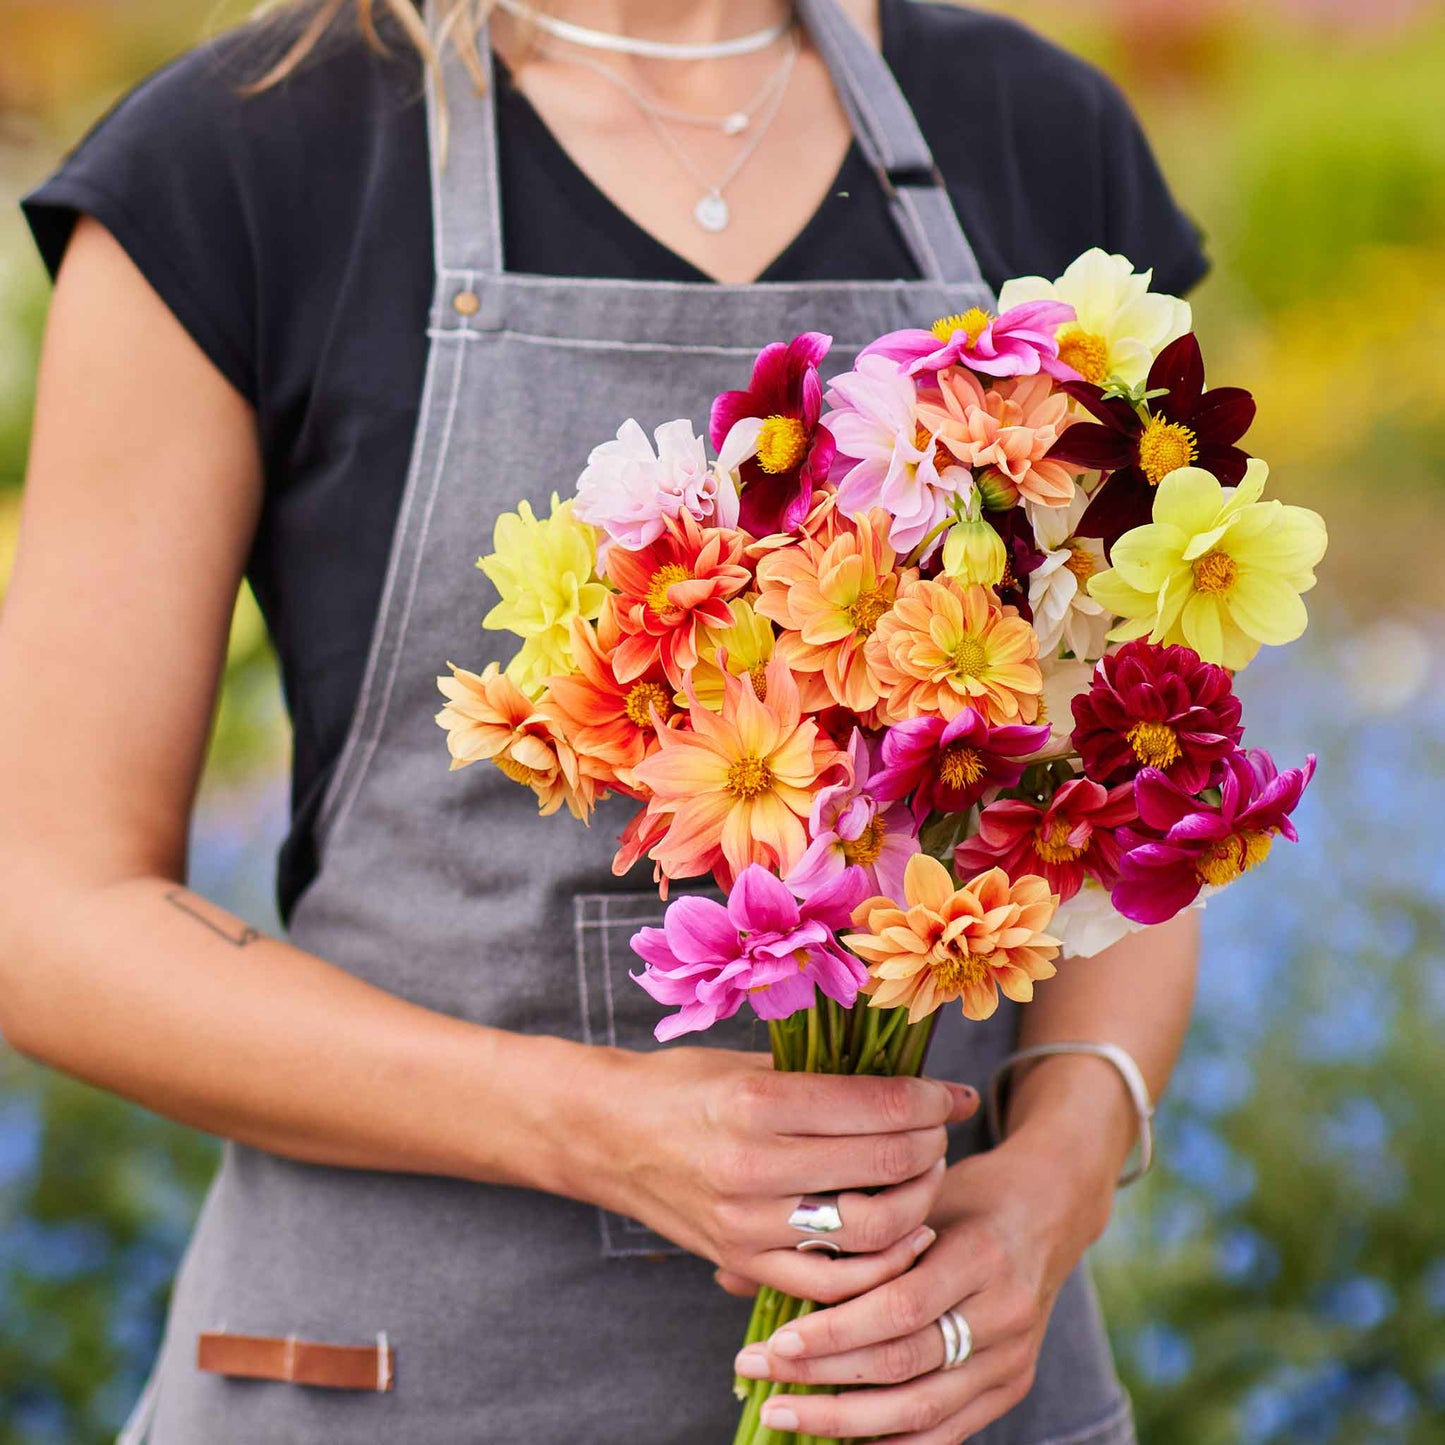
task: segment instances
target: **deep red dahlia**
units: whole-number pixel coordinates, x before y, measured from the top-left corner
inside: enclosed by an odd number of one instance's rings
[[[1121,850],[1115,831],[1137,821],[1132,784],[1107,789],[1086,778],[1075,778],[1061,786],[1046,806],[1012,798],[998,801],[981,810],[978,835],[965,841],[955,850],[955,868],[960,878],[968,879],[997,865],[1013,879],[1030,873],[1042,875],[1063,902],[1078,894],[1086,876],[1111,889],[1117,881]]]
[[[1233,694],[1230,674],[1221,667],[1203,662],[1193,650],[1180,644],[1163,647],[1137,639],[1099,661],[1090,690],[1073,698],[1074,742],[1089,777],[1108,786],[1131,780],[1145,767],[1156,768],[1186,793],[1194,794],[1223,780],[1224,760],[1237,749],[1242,735],[1240,700]]]

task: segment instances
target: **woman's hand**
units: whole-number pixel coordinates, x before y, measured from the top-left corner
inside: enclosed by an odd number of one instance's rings
[[[1079,1132],[1052,1131],[1042,1124],[950,1169],[934,1217],[939,1239],[910,1271],[849,1302],[807,1316],[740,1354],[737,1367],[742,1376],[802,1384],[875,1385],[836,1396],[779,1396],[764,1407],[763,1422],[775,1428],[833,1439],[878,1436],[905,1445],[958,1445],[1014,1407],[1028,1392],[1054,1300],[1064,1281],[1107,1221],[1113,1192],[1114,1158],[1083,1159]],[[973,1354],[961,1368],[943,1372],[944,1346],[938,1318],[956,1306],[973,1331]]]
[[[903,1273],[936,1236],[928,1224],[944,1180],[945,1124],[970,1117],[979,1105],[974,1090],[930,1080],[832,1076],[775,1072],[768,1057],[708,1048],[676,1048],[645,1055],[594,1049],[599,1073],[582,1092],[590,1102],[588,1126],[576,1134],[592,1139],[585,1196],[635,1218],[731,1273],[826,1303],[865,1292]],[[803,1194],[839,1192],[844,1229],[830,1237],[849,1258],[796,1250],[802,1237],[787,1221]]]

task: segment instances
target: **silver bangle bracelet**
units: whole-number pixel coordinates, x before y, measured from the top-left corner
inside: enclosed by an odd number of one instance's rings
[[[1002,1061],[989,1081],[986,1100],[988,1125],[993,1142],[998,1143],[1003,1137],[1003,1115],[1004,1085],[1017,1067],[1029,1061],[1066,1054],[1080,1054],[1101,1058],[1113,1066],[1124,1082],[1137,1116],[1138,1138],[1136,1162],[1122,1173],[1118,1181],[1119,1189],[1131,1184],[1149,1171],[1154,1155],[1152,1122],[1154,1107],[1147,1084],[1136,1062],[1126,1050],[1114,1044],[1091,1042],[1056,1042],[1036,1045],[1017,1051]]]

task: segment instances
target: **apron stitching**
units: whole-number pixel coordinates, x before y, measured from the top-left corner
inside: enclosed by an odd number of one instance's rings
[[[507,287],[587,289],[614,289],[644,292],[653,291],[690,292],[725,297],[745,293],[762,294],[785,301],[790,293],[808,301],[819,295],[835,296],[852,292],[888,294],[904,287],[932,287],[945,291],[950,283],[934,278],[906,278],[841,281],[761,281],[741,283],[725,283],[710,281],[655,281],[624,278],[551,276],[522,272],[507,272],[498,280]],[[474,274],[461,268],[443,267],[443,275],[455,280]]]
[[[896,188],[895,192],[901,207],[907,211],[914,221],[919,234],[920,241],[927,253],[928,259],[935,273],[942,276],[942,268],[939,258],[934,248],[931,236],[917,205],[917,199],[909,193],[908,188]]]
[[[617,1048],[617,1037],[614,993],[612,983],[612,972],[610,947],[611,931],[604,926],[601,933],[602,960],[603,966],[603,988],[607,1014],[608,1043],[612,1048]],[[606,915],[606,904],[603,908],[604,919]]]
[[[553,345],[603,351],[683,353],[691,355],[755,356],[762,345],[734,346],[663,342],[626,342],[607,339],[557,336],[508,330],[489,332],[474,331],[462,328],[430,329],[427,334],[434,340],[455,339],[469,341],[504,339],[530,344]],[[866,342],[841,344],[837,349],[843,352],[860,350]]]

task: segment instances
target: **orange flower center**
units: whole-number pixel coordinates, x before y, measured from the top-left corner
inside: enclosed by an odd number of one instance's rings
[[[1056,821],[1048,826],[1047,830],[1036,831],[1033,845],[1035,853],[1048,864],[1060,864],[1074,862],[1085,853],[1090,845],[1088,840],[1081,846],[1074,846],[1067,841],[1072,830],[1068,822]]]
[[[664,618],[679,611],[670,598],[670,590],[674,585],[692,579],[692,573],[679,563],[669,563],[658,569],[652,576],[646,597],[647,606],[658,618]]]
[[[806,455],[809,433],[800,419],[781,415],[772,415],[764,420],[757,441],[757,461],[762,470],[770,474],[786,473],[796,468]]]
[[[497,767],[510,780],[524,786],[532,786],[535,782],[546,782],[547,774],[524,765],[508,754],[504,753],[497,756],[494,760]]]
[[[872,634],[882,616],[890,609],[891,603],[882,587],[873,587],[862,592],[846,609],[846,613],[856,632],[866,636]]]
[[[1139,464],[1151,486],[1156,486],[1173,471],[1193,463],[1198,457],[1197,440],[1194,432],[1183,424],[1169,421],[1162,417],[1154,416],[1150,420],[1140,438],[1138,446]]]
[[[956,675],[976,679],[982,677],[988,670],[988,653],[986,645],[979,637],[970,634],[963,637],[956,645],[951,655],[951,661]]]
[[[982,333],[995,318],[986,310],[975,306],[963,313],[953,314],[939,319],[933,323],[930,329],[935,338],[941,343],[948,344],[957,332],[964,332],[968,345],[976,342]]]
[[[972,785],[983,777],[986,769],[981,755],[974,749],[962,744],[954,744],[944,751],[939,761],[939,778],[947,788],[958,790]]]
[[[932,438],[926,427],[921,423],[916,423],[914,444],[916,449],[926,454],[932,444],[932,458],[935,471],[941,474],[948,468],[962,465],[959,460],[940,438]]]
[[[991,968],[999,961],[997,951],[984,954],[964,954],[950,953],[935,960],[931,970],[936,989],[959,994],[970,986],[975,986],[989,982]]]
[[[747,675],[755,695],[760,702],[766,702],[767,696],[767,663],[757,663],[748,669]]]
[[[1162,722],[1145,721],[1136,724],[1127,731],[1126,737],[1133,749],[1136,758],[1142,765],[1162,770],[1168,768],[1182,756],[1174,728]]]
[[[774,776],[768,764],[762,759],[750,755],[738,759],[732,763],[727,772],[726,783],[727,790],[736,798],[743,800],[753,799],[771,790],[774,785]]]
[[[872,866],[880,856],[887,832],[886,825],[882,817],[876,816],[856,839],[843,842],[842,851],[847,865]]]
[[[1059,333],[1059,359],[1079,373],[1084,380],[1099,385],[1109,378],[1109,351],[1107,338],[1073,325]]]
[[[673,709],[672,701],[665,689],[655,682],[643,681],[634,685],[628,693],[624,703],[625,716],[639,729],[649,730],[652,726],[652,714],[654,710],[663,722],[670,716]]]
[[[1237,578],[1238,566],[1233,558],[1222,552],[1210,552],[1193,563],[1193,574],[1195,586],[1199,592],[1209,594],[1221,594],[1229,591]]]
[[[1254,831],[1234,835],[1210,846],[1196,863],[1196,873],[1203,884],[1219,887],[1225,886],[1264,861],[1272,847],[1273,833]]]
[[[1084,542],[1076,538],[1071,538],[1063,544],[1070,554],[1063,566],[1073,574],[1081,585],[1087,582],[1097,571],[1097,561]]]

